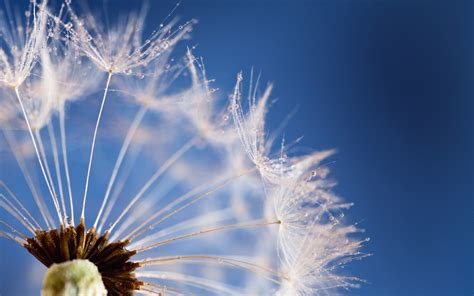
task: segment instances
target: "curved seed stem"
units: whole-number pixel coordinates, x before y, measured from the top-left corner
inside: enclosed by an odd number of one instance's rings
[[[89,160],[85,185],[83,200],[81,216],[81,220],[85,218],[85,208],[87,197],[88,192],[90,175],[91,171],[94,152],[97,134],[100,122],[107,96],[108,91],[113,73],[112,71],[109,71],[106,84],[99,112],[96,123],[91,147]]]

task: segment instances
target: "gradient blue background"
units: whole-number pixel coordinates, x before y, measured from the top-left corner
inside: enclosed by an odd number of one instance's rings
[[[366,245],[364,251],[375,255],[362,261],[350,264],[346,269],[369,282],[359,289],[348,291],[350,295],[474,295],[474,117],[474,1],[383,0],[363,1],[350,0],[304,1],[203,1],[184,0],[176,12],[184,20],[195,18],[199,20],[189,44],[199,44],[195,53],[203,57],[210,78],[215,78],[223,96],[230,92],[238,70],[248,73],[252,66],[262,73],[262,80],[275,82],[274,97],[280,100],[271,109],[268,128],[275,127],[294,107],[300,107],[284,133],[289,140],[304,134],[303,145],[314,149],[337,148],[339,152],[333,159],[332,174],[339,182],[336,192],[356,205],[347,214],[351,222],[359,222],[371,239]],[[158,25],[177,1],[150,1],[149,28]],[[124,1],[109,1],[108,13],[112,15],[131,4]],[[8,289],[17,275],[8,275],[0,285],[0,291]],[[1,261],[10,263],[3,253]],[[12,248],[2,241],[1,247]]]

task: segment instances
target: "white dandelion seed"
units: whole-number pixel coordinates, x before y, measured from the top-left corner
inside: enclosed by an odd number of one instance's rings
[[[148,64],[167,52],[186,36],[191,31],[194,21],[189,21],[181,26],[177,29],[173,29],[175,21],[162,25],[156,30],[144,41],[142,35],[147,9],[144,5],[140,13],[131,13],[127,16],[120,19],[114,27],[104,30],[103,26],[90,14],[86,14],[84,18],[80,18],[72,7],[70,2],[66,2],[71,16],[71,22],[64,24],[69,39],[89,58],[104,72],[121,73],[128,75],[135,74],[142,74],[137,72],[138,68],[146,67]]]
[[[36,64],[40,49],[44,46],[46,41],[44,37],[47,19],[47,14],[46,10],[47,1],[43,1],[39,6],[36,1],[32,1],[27,12],[27,26],[22,26],[22,21],[20,17],[13,18],[9,15],[11,12],[0,11],[0,18],[0,82],[3,86],[7,86],[13,88],[18,88],[31,73]]]

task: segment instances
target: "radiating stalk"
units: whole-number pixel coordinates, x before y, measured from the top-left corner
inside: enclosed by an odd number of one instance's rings
[[[232,181],[251,172],[255,171],[255,168],[252,169],[241,173],[241,174],[232,176],[217,184],[212,187],[207,191],[198,195],[182,206],[174,210],[163,217],[157,221],[153,223],[148,225],[148,228],[152,228],[180,212],[185,209],[215,192],[223,188],[227,185]],[[133,240],[145,233],[147,224],[154,220],[162,214],[172,209],[180,203],[193,197],[194,193],[194,190],[179,197],[165,207],[161,209],[151,216],[144,222],[130,232],[126,239]]]
[[[118,156],[114,166],[112,174],[109,181],[103,201],[98,214],[94,223],[94,228],[96,228],[99,220],[110,195],[112,188],[122,164],[125,156],[131,143],[134,136],[144,117],[146,113],[147,109],[146,107],[142,107],[135,116],[135,117],[128,131],[125,139],[122,145]]]
[[[194,138],[189,141],[173,154],[155,173],[145,184],[141,189],[135,196],[125,209],[111,226],[107,232],[111,232],[115,227],[128,212],[135,203],[143,196],[159,177],[163,175],[180,157],[194,145],[196,139]]]
[[[55,205],[60,224],[62,224],[63,218],[57,205],[58,203],[56,196],[53,193],[51,185],[48,180],[43,163],[41,160],[40,154],[38,148],[32,129],[25,109],[20,95],[18,87],[14,88],[16,96],[18,100],[25,120],[36,154],[42,173],[50,194],[52,198]]]
[[[162,257],[145,259],[140,261],[135,261],[142,267],[181,263],[203,263],[210,264],[208,263],[216,264],[220,265],[225,264],[231,267],[236,267],[257,274],[261,275],[273,282],[280,284],[279,278],[286,278],[280,273],[270,268],[263,266],[261,266],[251,262],[224,256],[204,255],[176,255],[178,256]]]
[[[90,175],[91,171],[94,152],[97,134],[104,106],[106,101],[107,95],[111,80],[113,74],[112,71],[109,71],[106,84],[99,112],[96,123],[91,147],[89,160],[86,178],[85,185],[83,200],[81,215],[81,219],[85,219],[85,208],[87,197],[88,192]]]
[[[32,195],[45,223],[48,230],[51,230],[52,228],[56,228],[54,221],[42,197],[38,192],[37,187],[34,183],[31,175],[26,165],[25,160],[22,154],[15,148],[19,146],[14,137],[9,131],[4,130],[4,135],[10,148],[16,160],[29,189],[30,189]]]
[[[74,225],[74,207],[72,191],[71,184],[69,169],[67,149],[66,133],[65,126],[65,116],[63,108],[59,113],[60,128],[61,146],[63,158],[63,163],[65,170],[66,179],[67,183],[69,199],[70,207],[70,214],[71,216],[70,223],[73,227]]]
[[[46,155],[42,139],[41,134],[39,130],[35,130],[34,133],[35,136],[37,141],[40,154],[42,158],[46,173],[47,176],[51,186],[53,194],[54,194],[56,200],[55,205],[59,210],[63,219],[60,223],[60,224],[64,224],[65,213],[63,213],[60,207],[57,193],[55,187],[56,189],[55,184],[50,171],[49,166],[48,160]]]
[[[3,187],[5,190],[13,199],[20,207],[24,212],[33,223],[29,223],[33,226],[32,227],[37,229],[41,229],[41,227],[37,221],[30,212],[23,204],[14,193],[10,188],[10,187],[5,184],[1,179],[0,181],[0,187]]]
[[[63,189],[62,173],[61,171],[59,159],[59,155],[57,143],[53,125],[52,124],[50,120],[47,125],[48,133],[51,143],[52,148],[54,165],[55,169],[57,183],[58,185],[59,195],[61,203],[62,211],[64,215],[66,218],[68,217],[66,207]],[[67,220],[65,223],[68,224]]]
[[[256,228],[263,227],[273,225],[280,225],[282,221],[255,221],[257,222],[246,223],[242,223],[226,225],[218,227],[206,229],[168,239],[136,249],[137,254],[138,253],[152,249],[171,243],[178,241],[196,237],[207,234],[239,229]]]

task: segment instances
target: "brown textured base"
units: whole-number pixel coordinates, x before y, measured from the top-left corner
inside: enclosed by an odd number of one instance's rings
[[[126,250],[125,247],[129,242],[128,241],[108,242],[108,232],[101,236],[92,228],[86,232],[85,222],[81,219],[80,224],[75,227],[63,227],[48,231],[37,231],[34,237],[28,239],[24,246],[34,256],[47,267],[51,266],[54,263],[60,263],[76,259],[86,259],[93,263],[97,266],[109,295],[132,295],[134,290],[138,290],[144,283],[135,279],[134,271],[140,264],[129,261],[136,252]]]

